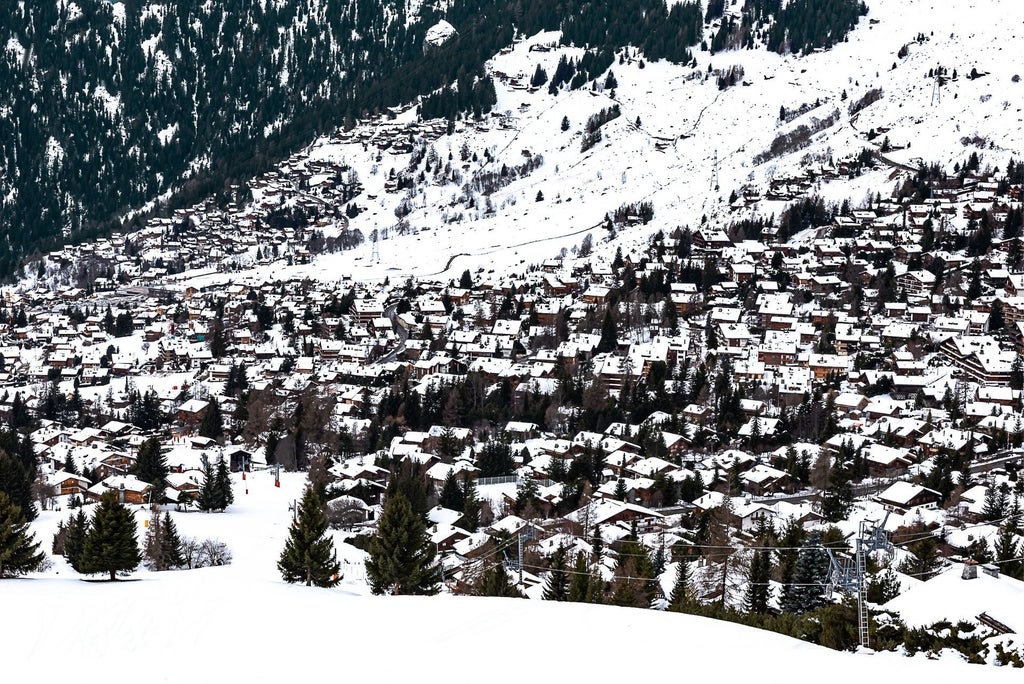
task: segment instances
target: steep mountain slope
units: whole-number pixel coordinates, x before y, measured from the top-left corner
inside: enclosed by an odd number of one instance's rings
[[[647,60],[635,47],[618,51],[610,68],[578,90],[548,89],[561,61],[584,61],[584,49],[560,46],[559,33],[538,33],[487,62],[494,79],[498,99],[490,118],[456,121],[449,135],[408,135],[400,126],[416,121],[416,111],[410,108],[393,120],[368,119],[350,133],[317,142],[290,161],[290,169],[325,160],[355,167],[366,190],[355,202],[365,210],[349,224],[365,234],[380,233],[379,263],[369,242],[358,250],[325,257],[312,266],[272,267],[278,275],[382,277],[399,273],[434,275],[481,269],[515,270],[581,245],[588,232],[600,246],[609,217],[621,207],[649,203],[654,217],[644,226],[614,226],[619,239],[603,248],[611,252],[660,230],[700,227],[705,218],[715,227],[755,216],[778,216],[787,201],[767,199],[773,184],[812,173],[809,190],[831,201],[858,204],[901,183],[922,161],[950,167],[976,154],[981,165],[1003,166],[1020,151],[1023,87],[1005,47],[1019,38],[1024,8],[1012,2],[988,0],[954,8],[923,0],[901,3],[874,2],[868,17],[833,49],[800,57],[757,50],[695,51],[692,66]],[[584,150],[588,119],[604,111],[599,140]],[[850,171],[825,182],[821,175],[849,159]],[[730,203],[730,195],[747,187],[759,201]],[[284,196],[271,185],[259,191],[260,198],[275,202]],[[887,162],[862,167],[859,157],[882,153]],[[528,87],[540,66],[550,80],[539,88]],[[939,66],[945,71],[940,82],[933,77]]]
[[[9,275],[24,258],[66,240],[81,240],[116,225],[135,209],[166,201],[178,206],[215,192],[224,203],[235,196],[233,181],[246,178],[320,133],[455,82],[456,87],[423,104],[437,116],[454,117],[458,111],[486,115],[495,100],[490,81],[477,79],[484,62],[520,33],[529,35],[544,29],[563,29],[565,42],[589,47],[570,82],[577,88],[610,66],[615,47],[636,45],[650,58],[689,62],[692,48],[704,38],[701,4],[635,0],[614,3],[560,2],[553,0],[457,0],[451,3],[366,2],[362,0],[251,1],[157,3],[53,0],[45,3],[6,3],[0,10],[0,111],[0,237],[9,244],[0,256],[0,277]],[[781,11],[778,0],[750,0],[758,12],[757,37],[737,32],[738,39],[783,50],[828,47],[842,36],[861,10],[857,0],[829,0],[812,12],[806,0],[796,0]],[[445,41],[425,42],[425,35],[442,17],[453,27]],[[707,16],[717,16],[721,3],[713,2]],[[778,39],[793,34],[800,41]]]

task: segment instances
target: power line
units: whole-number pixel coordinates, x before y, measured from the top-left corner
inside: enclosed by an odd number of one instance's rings
[[[734,545],[692,544],[687,542],[682,545],[684,550],[692,549],[697,550],[727,552],[702,556],[713,562],[717,562],[711,556],[731,555],[736,552],[751,551],[801,551],[813,549],[846,553],[854,553],[856,549],[851,549],[848,545],[840,546],[823,545],[814,547],[802,546]],[[945,537],[945,531],[943,527],[935,531],[916,535],[900,541],[893,546],[902,546],[929,539],[941,539]],[[956,530],[961,531],[983,527],[997,525],[1015,516],[1008,515],[999,519],[968,525]],[[645,557],[650,558],[649,554],[617,552],[607,548],[608,552],[618,558],[636,558]],[[567,532],[558,532],[563,536],[590,544],[590,540],[583,536]]]

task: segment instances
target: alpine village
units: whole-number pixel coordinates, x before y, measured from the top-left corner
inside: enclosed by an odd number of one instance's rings
[[[490,597],[615,606],[738,623],[840,651],[951,659],[978,665],[956,677],[1024,663],[1024,321],[1024,180],[1019,63],[989,51],[1011,31],[992,16],[1013,3],[968,2],[991,34],[919,32],[911,13],[878,0],[718,0],[665,6],[663,0],[587,4],[454,2],[353,19],[362,2],[226,2],[268,47],[255,58],[241,39],[223,79],[241,94],[259,85],[232,82],[249,56],[267,108],[203,125],[137,113],[179,96],[214,111],[216,86],[174,77],[192,61],[219,60],[207,34],[220,12],[207,3],[61,2],[0,8],[5,156],[0,302],[0,578],[24,578],[30,588],[69,578],[88,590],[251,566],[262,582],[295,584],[303,596],[435,595],[420,610]],[[367,58],[379,85],[326,65],[321,37],[367,23],[332,49],[357,50],[380,29],[416,50]],[[23,71],[77,69],[58,105],[83,121],[81,133],[39,102]],[[59,32],[98,64],[49,53]],[[81,145],[111,135],[122,140],[94,157]],[[117,39],[142,45],[125,55],[95,52]],[[18,155],[32,155],[44,166],[33,182]],[[402,83],[403,69],[421,79],[417,92]],[[30,127],[20,106],[40,113]]]

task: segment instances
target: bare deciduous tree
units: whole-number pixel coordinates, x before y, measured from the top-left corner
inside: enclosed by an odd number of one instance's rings
[[[182,543],[183,556],[186,566],[190,569],[226,565],[231,563],[233,556],[228,546],[219,540],[211,539],[183,538]]]

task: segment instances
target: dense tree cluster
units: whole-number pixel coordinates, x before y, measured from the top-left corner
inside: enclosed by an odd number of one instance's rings
[[[227,465],[223,457],[219,456],[215,464],[211,464],[205,454],[202,458],[202,467],[204,479],[199,491],[198,502],[199,508],[204,511],[224,510],[233,503],[234,499],[230,478]]]
[[[602,138],[601,131],[601,127],[610,121],[617,118],[621,115],[620,106],[616,104],[604,109],[589,117],[586,123],[585,130],[581,143],[581,151],[584,152],[595,146]]]
[[[0,434],[0,493],[6,494],[12,504],[20,509],[20,513],[26,520],[31,521],[36,517],[37,513],[32,494],[33,485],[37,476],[37,463],[31,438],[11,429],[1,429]],[[14,401],[18,402],[20,395]]]
[[[769,31],[767,45],[769,49],[781,53],[807,53],[816,48],[828,48],[843,40],[846,34],[856,25],[860,17],[868,13],[867,6],[860,0],[793,0],[775,14],[776,21]],[[774,5],[779,5],[778,0],[773,0]]]

